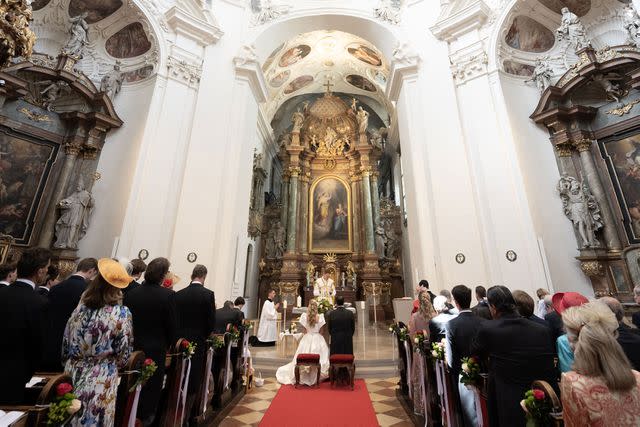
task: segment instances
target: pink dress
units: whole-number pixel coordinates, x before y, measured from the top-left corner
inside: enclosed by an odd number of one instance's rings
[[[633,372],[637,382],[636,387],[627,393],[611,393],[600,378],[588,377],[573,371],[562,374],[561,389],[564,425],[568,427],[580,427],[584,426],[597,427],[635,427],[640,426],[640,373],[634,370]]]

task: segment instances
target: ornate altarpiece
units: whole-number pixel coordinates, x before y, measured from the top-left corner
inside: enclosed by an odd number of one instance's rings
[[[382,155],[382,147],[369,137],[366,129],[368,116],[354,101],[350,107],[339,97],[328,91],[312,103],[306,102],[292,115],[293,129],[282,141],[279,157],[285,171],[281,203],[265,208],[263,237],[266,243],[260,267],[260,298],[264,299],[269,288],[275,288],[291,303],[297,295],[303,296],[303,304],[307,304],[315,278],[324,265],[329,268],[339,292],[348,302],[369,297],[373,289],[385,295],[383,309],[392,315],[391,297],[403,296],[402,271],[400,252],[401,211],[386,199],[381,205],[378,189],[378,161]],[[382,235],[377,238],[376,229]]]
[[[90,79],[75,69],[75,59],[66,55],[55,58],[35,53],[30,60],[17,63],[0,70],[0,135],[0,232],[13,238],[8,260],[16,259],[25,247],[34,246],[52,248],[63,275],[73,269],[77,248],[53,248],[56,223],[60,216],[59,202],[74,193],[80,185],[90,194],[92,185],[99,177],[95,170],[109,129],[121,127],[122,122],[116,113],[108,96],[99,90]]]
[[[640,285],[640,148],[640,115],[637,111],[640,100],[640,52],[636,48],[628,46],[615,46],[596,51],[589,47],[578,52],[579,61],[568,70],[556,83],[545,90],[536,109],[531,118],[548,129],[561,176],[559,187],[561,195],[563,182],[579,182],[588,202],[582,205],[590,214],[589,228],[595,238],[586,239],[581,235],[579,224],[574,227],[579,245],[581,268],[591,281],[596,296],[612,295],[627,303],[632,301],[634,285]],[[576,225],[576,216],[580,216],[580,208],[571,210],[576,202],[565,198],[565,210]]]

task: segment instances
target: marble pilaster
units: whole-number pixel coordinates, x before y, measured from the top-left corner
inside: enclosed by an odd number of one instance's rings
[[[371,197],[373,205],[373,221],[374,227],[380,223],[380,203],[378,189],[378,173],[374,171],[370,176],[371,184]]]
[[[296,167],[291,167],[290,170],[291,176],[289,186],[290,187],[289,194],[288,219],[287,236],[287,252],[292,253],[296,251],[296,243],[297,231],[296,222],[298,211],[297,207],[298,193],[298,178],[300,171],[300,169]]]
[[[375,250],[374,244],[373,217],[371,194],[370,171],[365,168],[362,173],[362,189],[363,197],[365,240],[365,251],[372,254]]]
[[[355,173],[350,176],[351,185],[352,203],[352,220],[353,230],[352,229],[353,236],[353,249],[356,253],[360,252],[361,248],[361,237],[360,232],[361,228],[360,219],[360,203],[359,188],[358,184],[361,178]]]
[[[299,228],[300,232],[300,251],[304,254],[308,253],[308,241],[307,243],[308,235],[308,218],[309,196],[309,173],[307,172],[301,179],[302,184],[301,186],[300,209],[301,213],[300,218]]]
[[[280,221],[282,226],[287,230],[288,222],[289,196],[289,178],[288,173],[284,173],[282,181],[283,185],[282,186],[282,197],[281,195],[282,207]]]

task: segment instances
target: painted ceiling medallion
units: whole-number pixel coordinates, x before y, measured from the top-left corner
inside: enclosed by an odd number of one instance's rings
[[[277,88],[281,87],[289,78],[291,73],[289,69],[279,73],[272,78],[269,82],[269,83],[272,87]]]
[[[32,9],[33,11],[37,11],[43,8],[50,3],[51,0],[36,0],[31,3]]]
[[[370,92],[376,92],[377,90],[376,86],[370,81],[364,77],[359,75],[351,74],[346,77],[346,81],[353,86],[359,89],[364,90]]]
[[[574,13],[580,17],[586,15],[591,8],[591,0],[537,0],[549,9],[559,14],[560,14],[563,7],[567,7]]]
[[[286,94],[290,94],[299,90],[311,84],[314,80],[313,76],[307,75],[302,76],[298,77],[292,81],[285,87],[284,92]]]
[[[109,16],[118,10],[123,4],[121,0],[71,0],[68,9],[69,16],[74,17],[86,12],[88,14],[86,20],[87,24],[92,24],[102,20]]]
[[[288,67],[297,63],[306,57],[311,51],[311,47],[307,45],[302,44],[291,48],[284,53],[277,64],[281,67]]]
[[[110,37],[106,42],[105,48],[110,55],[116,58],[130,58],[139,56],[145,53],[151,48],[151,44],[140,22],[136,22],[126,26]]]
[[[535,20],[523,15],[519,15],[514,18],[512,25],[505,38],[506,43],[511,47],[522,51],[539,53],[544,52],[552,48],[555,42],[555,37],[552,31]]]
[[[347,48],[348,52],[357,59],[370,65],[375,66],[382,66],[382,59],[374,50],[363,44],[357,44]]]
[[[513,61],[509,60],[505,60],[503,64],[503,68],[505,72],[513,75],[529,77],[533,75],[533,72],[535,68],[534,66]]]

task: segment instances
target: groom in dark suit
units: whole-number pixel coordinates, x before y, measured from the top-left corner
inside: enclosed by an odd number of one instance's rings
[[[335,299],[337,308],[329,313],[328,329],[331,337],[330,350],[330,354],[353,354],[353,335],[355,331],[355,320],[351,311],[347,310],[344,306],[344,297],[338,295]]]

